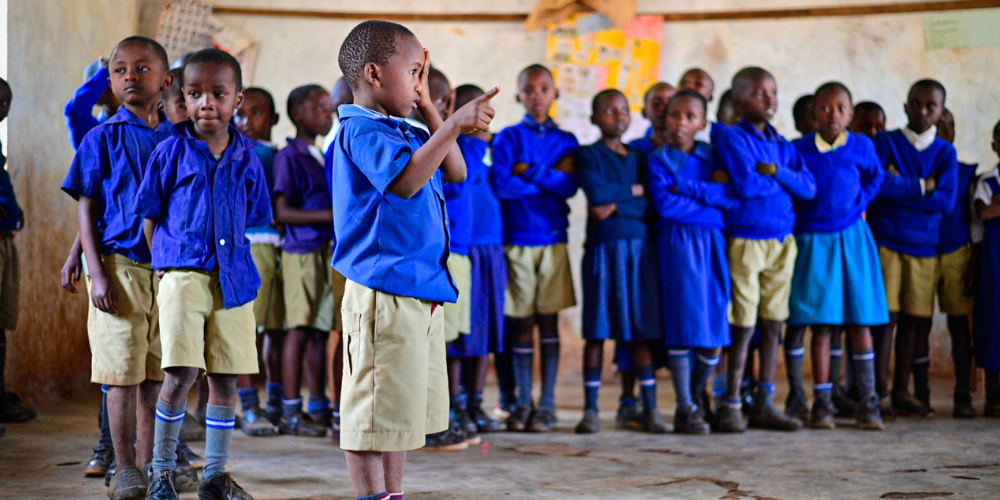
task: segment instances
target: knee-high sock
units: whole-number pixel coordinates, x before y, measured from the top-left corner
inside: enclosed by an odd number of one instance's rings
[[[691,353],[690,349],[669,349],[667,353],[667,363],[670,370],[677,401],[678,408],[685,407],[689,407],[695,405],[692,399],[691,386],[691,368],[690,361]]]
[[[204,480],[208,480],[217,475],[225,472],[226,463],[228,459],[230,446],[235,425],[236,408],[228,406],[218,406],[209,404],[206,413],[206,433],[205,464],[203,472]]]
[[[855,381],[859,396],[864,397],[876,393],[875,370],[875,351],[855,351],[852,355],[853,370],[855,374]]]
[[[532,394],[534,351],[534,346],[530,343],[525,344],[515,343],[512,347],[512,353],[514,373],[516,378],[517,392],[517,405],[528,407],[532,406]]]
[[[803,382],[803,368],[805,352],[805,348],[803,344],[794,345],[789,342],[785,344],[784,348],[786,368],[789,384],[789,393],[796,392],[801,393],[804,391]]]
[[[830,361],[829,370],[829,381],[836,386],[841,386],[842,382],[842,369],[844,349],[843,348],[843,334],[840,327],[832,330],[831,337]]]
[[[156,406],[156,419],[155,424],[153,470],[157,472],[176,468],[176,451],[183,420],[187,411],[185,403],[174,405],[159,400]]]
[[[971,392],[970,385],[972,357],[972,350],[970,346],[970,340],[971,334],[968,316],[948,315],[948,327],[952,342],[952,354],[955,371],[955,395],[969,396]]]
[[[707,382],[713,371],[720,361],[720,356],[712,357],[699,353],[695,354],[695,366],[692,371],[691,380],[691,394],[694,396],[700,396],[705,389]]]
[[[100,436],[98,445],[94,448],[94,452],[105,451],[109,451],[113,452],[113,443],[110,428],[110,423],[107,406],[107,398],[108,386],[103,384],[101,388],[102,396],[101,406],[99,416]]]
[[[595,367],[584,367],[585,404],[585,410],[598,410],[598,399],[602,375],[602,367],[599,366]]]
[[[558,335],[558,331],[552,332],[543,332],[540,340],[542,372],[542,391],[539,403],[540,407],[555,409],[555,397],[554,393],[556,385],[559,366],[560,354],[560,341]]]

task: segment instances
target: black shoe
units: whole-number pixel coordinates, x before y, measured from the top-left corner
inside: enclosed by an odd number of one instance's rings
[[[895,419],[895,414],[892,408],[891,400],[891,396],[885,396],[880,398],[879,407],[880,414],[882,419],[887,422],[891,421]]]
[[[200,421],[190,413],[186,413],[183,419],[182,424],[181,432],[179,436],[180,440],[191,442],[205,441],[207,431],[204,423]]]
[[[975,411],[972,402],[971,394],[955,394],[954,399],[953,418],[961,418],[966,419],[975,417]]]
[[[930,409],[922,401],[907,393],[894,393],[892,396],[892,407],[895,414],[902,416],[906,416],[919,419],[925,419],[932,418],[933,414]]]
[[[469,418],[476,424],[478,433],[485,433],[498,432],[502,430],[501,424],[488,416],[479,406],[468,408]]]
[[[539,407],[532,414],[528,422],[527,429],[531,432],[549,432],[555,429],[557,422],[557,417],[553,408]]]
[[[927,408],[928,414],[927,418],[931,418],[935,416],[935,411],[930,402],[930,391],[927,387],[919,390],[915,391],[914,396]]]
[[[715,420],[715,413],[712,406],[712,395],[706,390],[701,394],[696,402],[699,410],[699,413],[703,420],[707,423]]]
[[[532,413],[532,408],[529,406],[517,406],[510,414],[507,419],[506,423],[508,431],[519,432],[525,431]]]
[[[240,418],[241,426],[241,430],[249,436],[273,436],[278,434],[278,427],[270,422],[264,413],[260,408],[251,408],[244,412]]]
[[[581,420],[574,429],[574,432],[578,434],[592,434],[600,431],[600,424],[598,416],[598,411],[594,409],[586,409]]]
[[[478,426],[470,419],[467,411],[462,409],[456,409],[451,411],[451,417],[453,421],[451,425],[461,427],[465,435],[466,440],[469,445],[476,445],[481,444],[482,439],[478,434]]]
[[[873,430],[883,430],[885,426],[880,414],[880,401],[877,395],[873,393],[863,398],[861,402],[857,405],[856,416],[857,427],[860,429]]]
[[[35,411],[19,404],[19,398],[12,393],[7,392],[0,395],[0,422],[7,423],[21,423],[29,421],[38,415]]]
[[[619,427],[624,428],[640,429],[642,425],[642,404],[635,398],[620,399],[620,405],[616,414],[616,422]]]
[[[110,500],[141,500],[146,497],[147,489],[146,481],[141,470],[134,466],[125,467],[114,475],[108,494]]]
[[[746,426],[741,408],[724,404],[719,406],[716,412],[716,420],[713,430],[717,432],[728,433],[741,433],[746,430]]]
[[[835,429],[835,424],[833,419],[835,410],[831,401],[823,396],[815,399],[811,412],[809,426],[815,429]]]
[[[653,434],[665,434],[669,433],[673,430],[671,425],[667,421],[665,417],[656,409],[644,411],[642,425],[642,431]]]
[[[810,422],[810,411],[807,398],[803,390],[797,389],[789,392],[788,396],[785,403],[785,415],[798,419],[804,423]]]
[[[835,416],[839,417],[848,418],[856,416],[857,413],[858,403],[849,397],[848,393],[841,385],[835,385],[832,391],[831,397],[831,401],[836,411]]]
[[[116,466],[116,459],[112,457],[112,461],[105,475],[105,486],[110,487],[112,479],[116,472],[117,467]]]
[[[253,497],[242,489],[232,478],[229,473],[222,473],[213,477],[209,480],[203,480],[198,489],[198,496],[199,500],[253,500]]]
[[[264,411],[268,420],[272,422],[275,426],[279,425],[281,418],[283,414],[283,409],[282,405],[277,405],[265,404]]]
[[[177,458],[176,461],[178,464],[185,463],[196,469],[202,469],[205,464],[205,459],[194,451],[183,442],[179,442],[176,451]]]
[[[778,410],[774,405],[770,403],[768,395],[764,393],[764,389],[759,389],[755,395],[755,402],[749,413],[748,426],[754,428],[771,430],[794,431],[800,429],[803,424],[799,419],[788,416]]]
[[[20,397],[16,394],[12,392],[7,391],[6,395],[9,402],[20,410],[28,415],[29,419],[35,419],[37,416],[37,411],[33,409],[22,404]]]
[[[309,412],[310,417],[319,425],[325,428],[329,428],[332,427],[332,410],[329,408],[325,408],[324,410],[317,412]]]
[[[84,469],[85,476],[90,477],[95,477],[104,476],[110,467],[114,459],[114,454],[113,450],[104,450],[94,452],[92,459],[87,463]]]
[[[322,437],[326,435],[327,429],[314,421],[308,413],[300,412],[289,420],[282,418],[279,424],[280,433],[299,436],[318,437]]]
[[[459,425],[451,425],[444,431],[426,435],[425,440],[425,445],[421,450],[432,451],[459,451],[467,449],[469,445],[463,430]]]
[[[697,406],[683,406],[676,409],[674,417],[674,432],[684,434],[706,434],[710,432],[710,427],[707,422],[703,419],[702,414]]]
[[[179,495],[175,484],[176,472],[173,470],[165,470],[153,474],[152,478],[149,484],[146,496],[146,500],[178,500]]]

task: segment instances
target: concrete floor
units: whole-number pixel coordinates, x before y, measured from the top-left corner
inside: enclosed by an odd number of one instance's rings
[[[801,431],[791,434],[751,431],[741,435],[657,436],[615,429],[612,422],[618,390],[607,382],[602,397],[604,431],[597,435],[579,436],[571,432],[580,415],[581,389],[574,384],[560,387],[559,431],[546,435],[501,433],[486,435],[483,445],[452,453],[411,452],[408,459],[405,488],[408,500],[474,498],[515,500],[533,498],[719,499],[736,500],[851,499],[1000,498],[1000,420],[957,421],[951,418],[950,390],[943,381],[935,385],[935,404],[939,417],[928,421],[898,419],[882,433],[856,431],[848,419],[836,431]],[[107,498],[102,479],[83,478],[82,469],[96,440],[94,397],[39,406],[40,418],[28,424],[8,424],[7,435],[0,439],[0,498],[13,500]],[[327,439],[290,437],[250,438],[237,431],[233,444],[229,470],[256,499],[353,499],[343,453]],[[660,386],[662,410],[672,416],[672,395],[665,380]],[[495,401],[495,391],[489,391],[486,401]],[[204,443],[191,444],[200,454]],[[977,410],[981,410],[981,398],[976,399]]]

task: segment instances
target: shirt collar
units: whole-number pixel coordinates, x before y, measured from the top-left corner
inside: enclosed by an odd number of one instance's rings
[[[110,124],[119,123],[128,123],[128,124],[151,128],[146,122],[135,115],[123,105],[119,109],[115,115],[107,119],[105,122]],[[161,125],[168,123],[165,115],[162,111],[158,111]]]
[[[521,123],[530,129],[534,131],[539,133],[543,133],[550,129],[557,129],[558,125],[554,121],[553,119],[549,118],[544,124],[540,124],[530,116],[526,114],[523,119]]]
[[[764,131],[762,131],[748,121],[744,119],[739,122],[738,126],[753,134],[758,138],[771,141],[776,141],[779,135],[776,129],[769,123],[766,124]]]
[[[835,139],[832,144],[827,143],[818,132],[814,132],[815,138],[815,143],[817,150],[821,153],[827,153],[845,145],[846,145],[848,138],[848,131],[842,131]]]
[[[257,142],[248,138],[240,132],[237,127],[230,122],[228,128],[232,138],[230,143],[222,155],[223,159],[228,153],[232,161],[240,161],[246,153],[251,151]],[[214,155],[205,142],[196,138],[193,134],[193,123],[190,119],[182,122],[175,124],[170,128],[173,136],[180,138],[194,141],[196,147],[214,159]]]
[[[919,151],[925,150],[933,144],[936,138],[937,130],[937,125],[933,125],[924,132],[919,134],[909,128],[908,126],[902,129],[902,131],[907,140]]]

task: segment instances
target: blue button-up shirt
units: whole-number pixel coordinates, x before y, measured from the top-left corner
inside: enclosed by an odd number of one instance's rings
[[[339,107],[341,125],[327,154],[326,164],[331,167],[335,238],[333,266],[348,279],[380,292],[438,302],[457,302],[457,289],[447,267],[450,239],[440,170],[411,198],[403,199],[388,191],[388,187],[406,167],[413,153],[429,139],[427,132],[353,104]]]
[[[102,65],[74,94],[64,107],[64,114],[70,139],[74,149],[79,148],[86,134],[106,119],[103,109],[98,117],[93,117],[93,108],[98,102],[101,96],[109,87],[109,78],[110,74],[108,68]]]
[[[272,221],[271,203],[265,176],[260,160],[252,151],[255,144],[230,124],[231,143],[217,161],[206,143],[193,137],[190,120],[172,127],[172,135],[154,151],[134,205],[134,212],[144,218],[158,220],[153,239],[152,265],[156,269],[181,268],[201,269],[208,272],[218,271],[226,309],[252,302],[262,281],[251,257],[249,242],[245,236],[246,227],[268,224]]]
[[[103,214],[97,222],[102,254],[118,253],[132,260],[145,263],[150,262],[150,254],[143,232],[143,220],[133,212],[133,204],[144,175],[147,163],[157,145],[169,136],[170,124],[161,112],[159,126],[154,130],[123,106],[116,115],[87,133],[78,149],[68,174],[61,189],[78,201],[82,195],[103,206]]]
[[[332,210],[331,193],[324,167],[309,151],[309,146],[305,141],[295,138],[290,138],[286,147],[277,153],[274,162],[274,196],[283,195],[292,207],[307,210]],[[332,240],[333,228],[331,222],[310,224],[287,224],[283,249],[291,253],[302,254],[313,252],[322,248]]]

